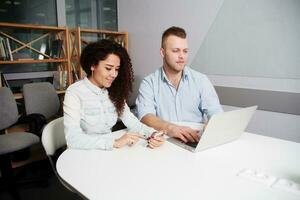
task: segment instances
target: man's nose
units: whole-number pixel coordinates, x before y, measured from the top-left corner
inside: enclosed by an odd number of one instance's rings
[[[179,54],[179,58],[183,58],[184,54],[185,53],[181,52]]]

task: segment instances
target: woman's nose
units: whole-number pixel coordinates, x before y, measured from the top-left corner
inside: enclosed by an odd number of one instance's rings
[[[116,70],[112,70],[111,75],[111,76],[115,78],[118,74],[118,71]]]

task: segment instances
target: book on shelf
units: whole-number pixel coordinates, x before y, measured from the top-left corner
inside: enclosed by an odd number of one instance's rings
[[[42,43],[40,49],[40,53],[41,53],[45,54],[46,50],[46,44],[44,43]],[[39,60],[43,60],[44,59],[44,55],[40,54],[39,54],[38,58]]]
[[[119,44],[123,47],[125,47],[125,42],[123,38],[119,36],[117,37],[116,38],[115,36],[114,41]]]
[[[74,65],[74,63],[71,63],[72,71],[73,78],[75,82],[79,80],[79,75],[78,77],[77,71]]]
[[[59,39],[55,39],[57,40],[53,40],[52,42],[50,56],[53,58],[60,58],[61,54],[63,41]]]
[[[10,58],[11,52],[10,46],[8,38],[4,38],[0,36],[0,60],[4,60],[5,61],[10,60],[12,59],[12,55]]]
[[[63,90],[67,88],[67,71],[55,71],[53,74],[53,85],[56,90]]]
[[[3,44],[2,40],[3,42],[4,39],[0,36],[0,60],[6,60],[6,56]]]
[[[10,38],[6,38],[6,41],[9,55],[9,60],[12,61],[13,61],[13,57],[10,44],[9,39]]]

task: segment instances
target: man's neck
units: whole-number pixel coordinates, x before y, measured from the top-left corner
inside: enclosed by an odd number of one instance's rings
[[[177,90],[181,79],[182,77],[183,71],[178,71],[180,72],[172,70],[168,67],[163,66],[163,69],[168,79],[171,83],[176,89]]]

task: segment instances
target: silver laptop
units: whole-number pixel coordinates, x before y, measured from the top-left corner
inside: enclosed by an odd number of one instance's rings
[[[193,152],[197,152],[226,143],[230,142],[239,138],[246,128],[257,107],[258,106],[254,106],[231,111],[216,114],[211,117],[198,143],[185,143],[180,140],[176,138],[168,138],[168,142],[169,141],[186,149]],[[199,123],[179,122],[176,124],[188,126],[194,129],[203,131],[204,125]]]

